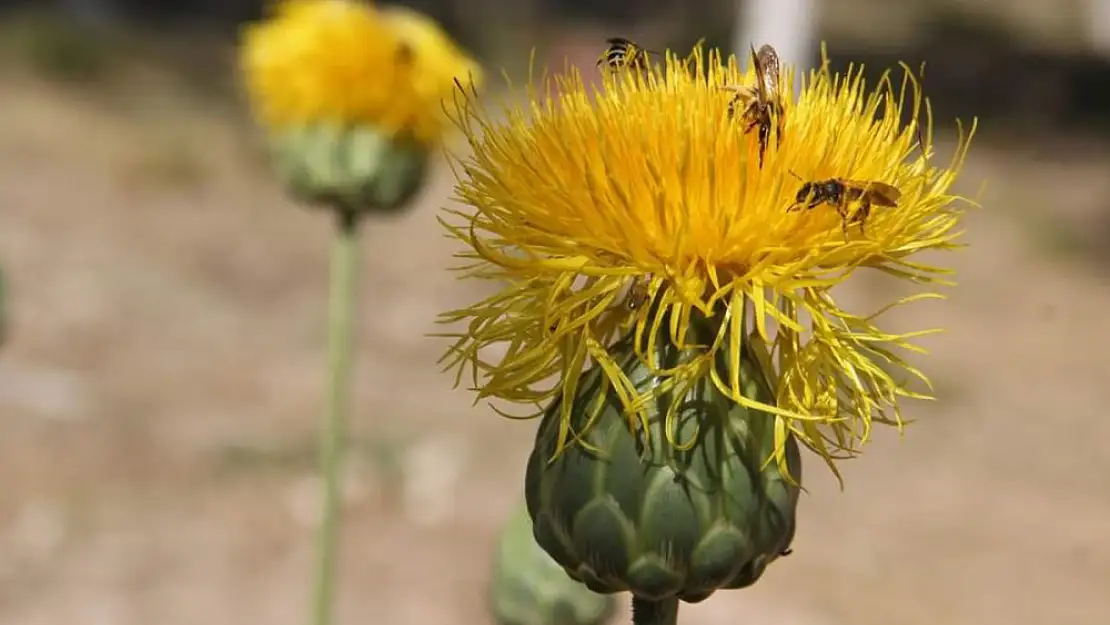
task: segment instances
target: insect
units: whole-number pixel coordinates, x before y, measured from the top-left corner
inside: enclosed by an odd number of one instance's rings
[[[755,86],[725,86],[721,88],[734,93],[728,104],[728,116],[733,119],[742,105],[741,119],[744,124],[744,133],[758,130],[759,150],[759,163],[762,168],[765,153],[769,143],[773,125],[776,129],[776,147],[781,141],[784,110],[780,85],[781,79],[780,61],[776,51],[770,44],[765,44],[757,51],[750,45],[752,62],[756,75]]]
[[[401,42],[398,46],[395,53],[397,61],[403,64],[411,63],[415,58],[416,54],[414,48],[406,42]]]
[[[840,178],[832,178],[820,181],[804,181],[795,198],[795,202],[786,210],[792,213],[803,208],[812,209],[822,204],[828,204],[834,207],[841,218],[845,236],[849,225],[855,223],[859,223],[861,235],[864,231],[865,222],[871,212],[872,206],[896,207],[902,191],[892,185],[877,181],[857,181]],[[854,213],[849,211],[849,205],[854,202],[859,205]],[[790,172],[796,177],[802,180],[798,175]]]
[[[657,55],[658,53],[641,47],[627,38],[616,37],[605,40],[608,46],[597,62],[598,67],[605,65],[611,69],[622,69],[627,68],[639,70],[644,70],[648,68],[649,59],[651,55]]]
[[[649,288],[651,280],[649,276],[635,280],[628,288],[624,301],[625,308],[630,311],[636,311],[648,303],[651,298]]]

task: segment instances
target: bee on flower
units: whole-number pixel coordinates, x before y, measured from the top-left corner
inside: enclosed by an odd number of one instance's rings
[[[770,142],[773,128],[777,128],[776,137],[781,137],[784,117],[780,71],[780,61],[776,50],[768,44],[764,44],[757,53],[754,46],[750,48],[752,65],[755,75],[755,81],[753,85],[722,87],[732,93],[728,107],[729,117],[735,117],[739,112],[746,133],[756,129],[759,142],[759,156],[761,165]]]
[[[658,55],[658,53],[644,48],[629,39],[620,37],[607,38],[607,47],[596,63],[596,67],[605,67],[611,70],[617,70],[627,68],[638,70],[647,69],[652,56]]]
[[[924,96],[909,70],[900,85],[888,75],[869,85],[857,69],[838,75],[825,64],[805,77],[799,97],[782,94],[789,115],[776,115],[775,149],[766,149],[768,133],[744,132],[731,119],[721,86],[757,84],[732,58],[695,48],[692,60],[666,52],[663,62],[645,68],[646,78],[627,72],[604,73],[600,97],[593,98],[577,69],[556,77],[556,88],[532,91],[530,104],[494,119],[473,96],[457,99],[454,115],[473,152],[457,161],[457,196],[467,207],[450,209],[444,221],[472,263],[467,274],[505,284],[500,294],[441,316],[444,323],[465,322],[444,359],[484,399],[519,404],[541,420],[527,474],[526,492],[538,542],[573,576],[599,592],[631,591],[643,611],[676,609],[677,601],[700,601],[718,589],[748,586],[792,546],[803,446],[836,470],[838,461],[856,455],[875,424],[902,425],[903,399],[919,397],[902,378],[924,376],[894,352],[914,348],[913,336],[883,331],[878,316],[849,313],[834,299],[835,288],[860,271],[872,269],[925,285],[943,285],[948,271],[912,259],[921,252],[956,248],[964,200],[951,193],[973,133],[961,134],[955,157],[946,168],[928,164],[917,127]],[[647,298],[638,306],[621,305],[630,289]],[[793,68],[783,65],[781,83],[793,84]],[[932,297],[931,290],[892,304]],[[845,227],[866,219],[866,230]]]

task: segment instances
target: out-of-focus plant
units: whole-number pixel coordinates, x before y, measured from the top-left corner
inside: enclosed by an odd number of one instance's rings
[[[519,403],[541,420],[526,473],[526,502],[538,544],[573,577],[600,593],[632,592],[633,621],[639,625],[675,624],[681,601],[700,602],[718,590],[748,587],[792,547],[801,482],[801,447],[807,447],[837,474],[837,461],[857,455],[876,423],[902,428],[904,399],[922,397],[907,385],[926,376],[900,357],[926,331],[898,334],[881,329],[879,318],[887,309],[938,295],[925,291],[863,316],[843,309],[833,290],[858,271],[875,270],[921,285],[944,285],[948,270],[919,262],[918,253],[956,248],[964,202],[949,191],[961,168],[971,135],[961,136],[955,159],[944,167],[930,163],[931,124],[916,80],[908,70],[900,86],[887,75],[876,85],[866,85],[858,70],[836,75],[825,64],[805,77],[798,97],[788,92],[767,120],[765,159],[758,124],[731,111],[729,86],[744,85],[742,104],[760,101],[753,71],[740,72],[737,61],[696,47],[690,57],[667,56],[645,68],[606,72],[600,91],[592,94],[575,68],[530,93],[530,102],[493,115],[472,96],[456,100],[455,117],[470,142],[472,155],[458,158],[456,195],[469,207],[448,210],[447,229],[466,246],[464,276],[498,282],[500,293],[442,316],[443,323],[466,323],[444,360],[483,398]],[[786,67],[781,84],[793,85],[793,68]]]
[[[499,625],[599,625],[610,619],[616,610],[613,597],[596,593],[567,575],[563,568],[540,547],[533,535],[532,523],[523,505],[513,513],[503,529],[495,552],[490,599],[492,613]]]
[[[8,303],[9,289],[4,271],[0,270],[0,348],[7,342],[9,321],[8,311],[9,301]]]
[[[339,482],[349,397],[356,258],[359,227],[366,215],[397,213],[406,209],[425,181],[429,161],[450,125],[443,114],[443,102],[459,84],[474,88],[481,71],[428,16],[400,7],[381,8],[354,0],[288,0],[277,4],[267,18],[244,28],[241,49],[241,71],[252,111],[265,130],[275,170],[292,197],[328,209],[336,224],[331,263],[328,402],[321,435],[320,450],[324,487],[312,619],[315,625],[328,625],[332,620],[339,514]]]

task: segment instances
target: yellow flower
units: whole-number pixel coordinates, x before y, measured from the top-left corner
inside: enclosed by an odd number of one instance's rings
[[[413,83],[416,94],[442,111],[442,101],[450,99],[456,87],[455,80],[466,89],[482,79],[481,68],[472,60],[466,57],[436,23],[423,14],[402,6],[390,6],[382,9],[383,17],[405,42],[415,50],[414,61]],[[436,116],[436,121],[443,120],[443,116]]]
[[[342,126],[369,126],[398,135],[411,136],[423,144],[436,143],[446,127],[442,99],[453,88],[455,79],[467,85],[480,77],[476,65],[459,50],[433,20],[414,12],[379,8],[354,0],[285,0],[277,5],[271,18],[245,28],[240,61],[249,98],[259,120],[273,129],[329,122]]]
[[[916,122],[904,125],[903,113],[919,114],[923,98],[910,71],[898,86],[888,75],[869,88],[857,70],[834,75],[825,63],[806,78],[798,99],[787,96],[782,144],[768,148],[765,164],[759,167],[756,135],[727,114],[729,95],[720,86],[751,83],[753,76],[740,72],[736,60],[696,49],[688,60],[671,55],[644,75],[631,72],[606,74],[600,91],[591,95],[577,69],[557,77],[545,98],[533,90],[527,112],[513,105],[495,119],[472,96],[458,99],[455,116],[474,153],[457,163],[457,196],[471,208],[450,210],[444,225],[467,246],[465,276],[497,281],[503,290],[478,304],[441,315],[443,323],[469,322],[445,358],[461,379],[468,368],[479,396],[536,406],[574,391],[586,363],[600,366],[633,427],[646,426],[648,400],[606,350],[629,331],[655,342],[655,324],[670,319],[670,340],[681,348],[692,314],[718,318],[716,341],[704,346],[704,356],[658,375],[682,384],[707,379],[731,400],[776,416],[775,462],[786,473],[785,442],[790,434],[823,457],[835,473],[835,460],[855,455],[875,422],[902,426],[900,397],[924,397],[906,388],[906,377],[927,378],[896,355],[897,349],[923,351],[910,341],[925,332],[894,334],[880,329],[874,315],[854,315],[838,306],[832,290],[859,269],[874,269],[921,285],[942,284],[948,271],[911,260],[918,252],[954,248],[963,199],[948,193],[963,163],[974,125],[947,166],[930,164],[931,120],[926,120],[925,146],[918,146]],[[788,212],[803,182],[832,178],[886,182],[902,191],[895,208],[874,208],[864,228],[846,224],[830,205]],[[744,396],[738,373],[742,347],[756,358],[771,383],[775,406]],[[581,438],[565,426],[559,450]],[[652,368],[651,348],[637,348],[637,358]],[[891,303],[891,307],[938,295],[924,293]],[[733,363],[724,377],[712,363]],[[785,68],[784,84],[792,84],[793,68]],[[570,401],[559,408],[569,424]],[[655,305],[635,305],[646,294]]]

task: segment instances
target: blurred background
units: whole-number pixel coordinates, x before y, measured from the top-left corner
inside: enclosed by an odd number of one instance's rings
[[[0,623],[7,625],[296,624],[306,616],[317,483],[314,433],[324,397],[325,294],[330,221],[285,199],[271,176],[235,85],[234,46],[238,25],[263,13],[257,0],[0,0],[0,260],[8,319],[0,361]],[[945,302],[919,304],[889,320],[892,329],[945,326],[948,333],[926,340],[938,401],[913,405],[907,436],[880,431],[862,458],[846,463],[844,492],[817,461],[809,464],[794,554],[776,563],[753,589],[719,594],[683,611],[683,622],[707,625],[772,622],[778,625],[1041,625],[1110,623],[1110,458],[1101,445],[1110,435],[1103,413],[1110,401],[1110,3],[1105,0],[427,0],[409,5],[434,15],[490,68],[490,95],[499,96],[498,67],[522,77],[533,45],[540,63],[560,68],[566,58],[590,73],[606,36],[628,36],[653,49],[686,48],[699,38],[735,50],[770,41],[793,62],[812,66],[824,39],[835,64],[862,60],[872,69],[927,61],[926,84],[936,115],[938,159],[951,155],[957,118],[980,117],[980,130],[958,190],[986,207],[966,219],[968,249],[941,260],[958,268],[960,285]],[[444,342],[428,338],[436,312],[476,299],[482,286],[456,282],[445,270],[454,251],[434,219],[452,191],[450,172],[441,167],[411,212],[367,225],[363,249],[354,437],[345,487],[346,517],[339,616],[346,623],[469,625],[487,623],[486,589],[491,551],[501,525],[518,500],[534,424],[501,420],[437,370]],[[907,287],[860,276],[838,296],[867,312]]]

